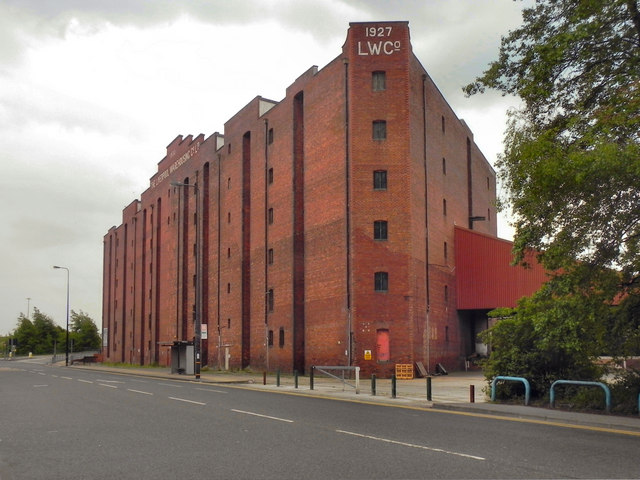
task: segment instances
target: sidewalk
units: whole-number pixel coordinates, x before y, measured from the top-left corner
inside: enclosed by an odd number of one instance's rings
[[[396,384],[396,398],[391,397],[391,379],[376,379],[376,395],[372,394],[370,379],[360,381],[360,391],[356,395],[353,380],[345,380],[349,385],[343,385],[341,381],[321,375],[314,375],[314,390],[310,389],[310,376],[298,376],[298,389],[293,376],[281,374],[278,387],[276,374],[270,374],[264,377],[262,373],[230,372],[205,372],[201,373],[201,383],[236,385],[240,387],[296,395],[303,395],[410,408],[420,408],[489,416],[506,419],[571,425],[577,428],[583,427],[620,430],[640,436],[640,417],[631,417],[601,414],[594,414],[520,405],[493,403],[486,398],[484,390],[488,385],[481,372],[454,372],[444,376],[436,376],[431,378],[432,401],[427,401],[427,380],[423,378],[410,380],[398,380]],[[171,374],[169,368],[118,368],[99,365],[69,367],[105,371],[127,375],[146,376],[183,381],[195,381],[194,376]],[[472,386],[474,391],[472,403],[471,394]]]

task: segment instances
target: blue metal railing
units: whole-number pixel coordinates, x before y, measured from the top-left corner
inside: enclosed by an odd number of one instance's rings
[[[522,382],[525,387],[525,405],[529,405],[530,393],[530,384],[528,380],[522,377],[502,376],[496,376],[491,383],[491,401],[495,401],[496,395],[496,383],[499,381],[515,381]]]
[[[550,405],[552,409],[555,404],[555,386],[559,384],[567,384],[587,386],[596,386],[600,387],[604,390],[605,394],[605,408],[607,413],[610,413],[611,405],[611,395],[610,390],[607,385],[601,382],[585,381],[563,380],[557,380],[552,383],[550,391]],[[640,396],[639,401],[640,403]]]

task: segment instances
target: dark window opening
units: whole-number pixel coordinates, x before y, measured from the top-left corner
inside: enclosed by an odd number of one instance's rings
[[[270,128],[268,131],[268,143],[269,145],[273,143],[274,137],[274,133],[273,128]]]
[[[274,342],[274,334],[273,330],[269,330],[268,333],[268,345],[269,347],[273,346]]]
[[[273,249],[269,249],[268,252],[268,256],[267,254],[268,260],[268,264],[271,265],[273,264],[274,260],[274,253]]]
[[[274,180],[274,175],[273,168],[269,168],[268,173],[268,184],[272,184]]]
[[[387,221],[382,220],[374,221],[374,240],[388,240]]]
[[[387,137],[387,128],[386,121],[382,120],[377,120],[372,122],[372,136],[374,140],[385,140]]]
[[[282,348],[284,347],[285,343],[285,332],[283,327],[280,327],[279,332],[279,347]]]
[[[269,289],[267,293],[267,302],[268,312],[273,312],[274,310],[274,291],[273,289]]]
[[[380,292],[388,292],[388,272],[375,272],[374,279],[375,287],[375,291]]]
[[[269,208],[268,211],[268,223],[269,225],[273,224],[274,220],[274,215],[273,208]]]
[[[373,180],[373,186],[375,190],[387,190],[387,170],[378,170],[374,171]]]

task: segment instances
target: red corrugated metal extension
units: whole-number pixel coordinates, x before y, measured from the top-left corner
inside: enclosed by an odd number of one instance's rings
[[[547,274],[532,256],[529,260],[531,267],[513,266],[511,262],[513,257],[511,252],[513,244],[508,241],[456,226],[455,233],[455,248],[457,291],[457,306],[458,310],[483,309],[491,309],[501,307],[515,307],[518,300],[524,296],[528,296],[537,291],[547,278]]]

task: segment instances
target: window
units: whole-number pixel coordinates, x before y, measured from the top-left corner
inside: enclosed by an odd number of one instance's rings
[[[270,249],[268,249],[267,260],[268,264],[271,265],[273,264],[274,258],[274,252],[272,248]]]
[[[448,258],[448,245],[446,241],[444,243],[443,251],[445,262]]]
[[[386,71],[373,71],[372,74],[372,91],[382,91],[386,90]]]
[[[230,246],[227,251],[227,257],[230,258],[231,256],[231,251]]]
[[[373,180],[373,188],[376,190],[387,190],[387,170],[378,170],[374,171]]]
[[[284,347],[285,343],[285,332],[283,327],[280,327],[279,332],[279,347],[282,348]]]
[[[227,181],[227,188],[230,189],[231,187],[231,178],[229,177]]]
[[[268,184],[272,184],[274,179],[274,175],[273,168],[269,168],[268,173]]]
[[[489,177],[486,177],[487,189],[490,190],[490,181]]]
[[[448,287],[446,284],[444,287],[444,299],[445,303],[448,303],[449,298],[449,294]]]
[[[227,320],[227,328],[230,329],[231,327],[231,320],[229,317]]]
[[[268,211],[268,223],[269,225],[273,224],[274,219],[274,215],[273,208],[269,208]]]
[[[228,146],[228,154],[232,153],[231,152],[231,143],[229,143]]]
[[[373,128],[372,129],[372,135],[374,140],[385,140],[387,137],[386,125],[386,121],[382,120],[377,120],[372,123]]]
[[[449,343],[449,327],[447,326],[445,326],[445,342]]]
[[[231,286],[229,282],[227,285],[227,293],[230,293],[231,290]]]
[[[232,213],[228,212],[228,223],[232,222],[231,221],[231,214]]]
[[[269,347],[273,346],[274,340],[274,334],[273,330],[269,330],[268,333],[268,345]]]
[[[444,156],[442,159],[442,169],[443,175],[446,175],[446,159]]]
[[[444,135],[445,131],[445,117],[443,116],[441,116],[441,126],[442,132]]]
[[[375,272],[374,280],[375,286],[375,291],[380,292],[388,292],[388,272]]]
[[[491,213],[490,209],[487,209],[487,221],[490,221],[491,219]]]
[[[274,133],[273,128],[270,128],[268,131],[268,143],[269,145],[273,143],[274,137]]]
[[[443,204],[442,202],[443,208],[443,215],[446,216],[447,214],[447,203],[446,199],[443,199]]]
[[[374,240],[388,240],[387,225],[387,221],[382,220],[374,221]]]
[[[267,304],[268,312],[273,312],[274,308],[274,291],[273,289],[269,289],[267,293]]]

